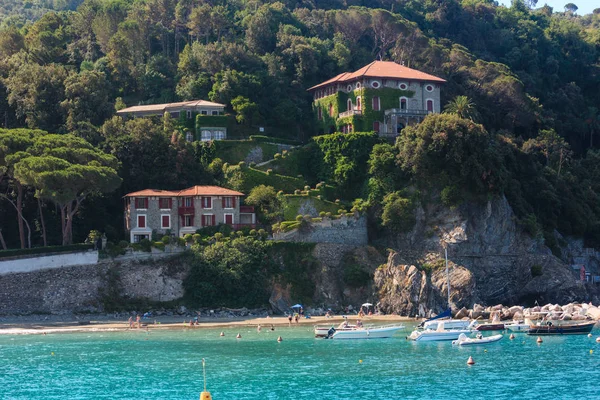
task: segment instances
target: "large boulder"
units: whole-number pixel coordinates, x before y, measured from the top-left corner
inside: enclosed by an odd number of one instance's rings
[[[468,310],[464,307],[463,307],[455,314],[454,318],[459,319],[461,319],[469,316],[469,310]]]
[[[600,308],[593,306],[587,308],[586,315],[594,319],[595,320],[600,320]]]

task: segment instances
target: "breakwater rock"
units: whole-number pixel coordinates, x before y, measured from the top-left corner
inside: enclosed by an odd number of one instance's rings
[[[459,319],[467,318],[472,319],[489,319],[496,315],[502,320],[522,320],[526,318],[533,320],[540,319],[544,317],[551,320],[580,321],[588,319],[600,320],[600,308],[590,303],[570,303],[565,305],[551,304],[550,303],[543,306],[526,307],[520,306],[507,306],[500,304],[485,307],[479,304],[474,304],[472,308],[468,309],[464,307],[458,310],[453,313],[454,318]]]

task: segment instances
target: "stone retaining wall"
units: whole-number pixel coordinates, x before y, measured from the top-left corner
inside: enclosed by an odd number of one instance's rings
[[[345,216],[338,219],[325,219],[321,222],[311,223],[310,228],[302,232],[298,230],[287,232],[274,233],[273,238],[277,240],[301,242],[324,243],[334,243],[358,246],[367,245],[368,241],[367,224],[366,216],[355,217],[351,216],[349,217]]]
[[[53,269],[77,265],[96,264],[98,261],[98,251],[91,250],[82,252],[62,253],[48,255],[36,256],[25,258],[6,260],[0,261],[0,275],[15,273],[31,272],[46,269]]]

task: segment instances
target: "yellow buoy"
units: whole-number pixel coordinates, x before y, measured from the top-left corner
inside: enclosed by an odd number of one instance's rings
[[[510,333],[512,334],[509,336],[510,341],[511,340],[515,339],[515,338],[514,334]]]
[[[224,332],[221,332],[220,335],[221,337],[225,336]]]
[[[51,355],[54,356],[56,354],[53,352],[51,352]]]
[[[539,344],[543,342],[542,338],[539,336],[538,335],[536,342]]]
[[[241,337],[241,334],[238,333],[236,337],[238,339],[242,338]]]
[[[282,342],[282,340],[283,340],[281,336],[280,335],[277,339],[277,342]]]
[[[203,392],[201,392],[200,396],[200,400],[212,400],[212,398],[210,392],[207,391],[206,386],[206,377],[205,364],[205,360],[203,357],[202,362],[203,370],[204,388]]]
[[[590,350],[590,354],[593,354],[593,350]]]
[[[362,363],[364,361],[361,359],[360,358],[359,363]]]
[[[474,365],[475,363],[475,362],[472,357],[473,356],[469,356],[469,359],[467,361],[467,365]]]

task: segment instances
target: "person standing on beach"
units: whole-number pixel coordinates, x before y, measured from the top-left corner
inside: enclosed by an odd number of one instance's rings
[[[133,319],[131,315],[128,320],[130,330],[132,327],[133,329]]]
[[[294,317],[296,324],[300,323],[299,322],[299,315],[296,313]]]
[[[289,326],[291,326],[292,320],[292,316],[291,312],[288,316]]]
[[[136,317],[137,328],[140,329],[141,327],[141,318],[139,314]]]

